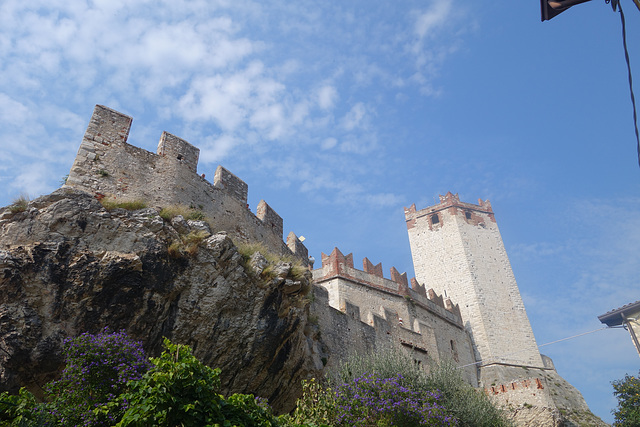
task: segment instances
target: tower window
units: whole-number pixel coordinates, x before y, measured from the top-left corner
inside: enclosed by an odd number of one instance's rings
[[[439,218],[437,214],[433,214],[435,215],[432,215],[430,219],[431,219],[431,224],[438,224],[439,222]]]
[[[454,340],[450,340],[450,343],[452,355],[453,359],[457,362],[459,362],[459,358],[456,344]]]
[[[467,220],[470,220],[471,218],[471,213],[467,211],[466,213],[465,211],[465,216]]]
[[[177,159],[179,160],[183,160],[183,156],[182,154],[178,154]]]

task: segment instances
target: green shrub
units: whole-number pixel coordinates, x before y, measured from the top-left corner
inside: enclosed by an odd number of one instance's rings
[[[614,395],[618,401],[617,409],[613,412],[615,419],[613,426],[640,426],[640,376],[631,376],[627,374],[623,379],[612,382],[614,390]]]
[[[66,364],[60,379],[47,385],[46,389],[48,393],[50,410],[57,420],[57,426],[110,426],[117,422],[123,411],[116,407],[110,413],[94,413],[94,409],[113,401],[126,390],[128,381],[138,379],[149,369],[150,365],[139,342],[132,341],[123,331],[110,334],[105,330],[95,335],[85,333],[75,338],[64,340],[64,352]]]
[[[140,378],[150,365],[139,343],[133,341],[123,332],[109,334],[106,330],[95,335],[86,333],[72,339],[65,340],[63,352],[66,364],[60,379],[45,385],[47,402],[41,403],[29,392],[22,388],[17,396],[12,396],[7,393],[0,394],[0,426],[111,426],[118,422],[124,411],[117,401],[118,396],[127,389],[128,382]],[[109,411],[95,409],[108,406]]]
[[[131,382],[130,391],[121,396],[121,400],[127,409],[118,426],[251,426],[262,427],[277,426],[278,422],[267,406],[257,401],[253,396],[236,394],[226,399],[219,394],[220,378],[220,370],[210,368],[204,365],[193,356],[188,346],[174,345],[166,338],[164,342],[166,349],[160,357],[151,359],[153,366],[140,380]]]
[[[367,374],[373,373],[382,378],[391,378],[398,374],[402,374],[404,386],[420,392],[439,391],[442,396],[441,402],[449,416],[457,419],[460,426],[498,427],[511,425],[501,410],[495,407],[486,395],[465,382],[458,367],[450,361],[442,361],[438,364],[434,363],[430,365],[430,370],[428,374],[410,358],[402,353],[391,351],[383,351],[365,356],[354,356],[348,359],[331,378],[333,384],[345,383]]]
[[[302,397],[297,400],[297,404],[295,409],[291,415],[287,414],[280,416],[280,421],[287,426],[312,426],[316,427],[329,426],[333,425],[336,417],[336,395],[334,391],[327,387],[323,387],[315,378],[308,380],[303,380],[302,384],[303,392]]]

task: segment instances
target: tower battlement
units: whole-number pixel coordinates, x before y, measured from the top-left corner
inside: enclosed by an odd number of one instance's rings
[[[162,133],[155,153],[131,145],[127,142],[132,122],[131,117],[98,104],[93,113],[65,185],[91,193],[100,198],[108,197],[117,200],[143,200],[147,205],[159,208],[175,205],[183,205],[198,209],[211,221],[215,229],[226,231],[237,240],[261,242],[276,253],[297,255],[305,264],[307,260],[307,250],[292,232],[288,237],[286,245],[283,239],[283,221],[276,211],[263,200],[258,204],[255,215],[248,208],[248,185],[222,166],[217,166],[212,184],[205,178],[205,174],[197,175],[199,149],[185,140],[167,132]]]

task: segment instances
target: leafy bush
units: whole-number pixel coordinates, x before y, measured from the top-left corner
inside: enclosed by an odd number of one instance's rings
[[[615,419],[613,426],[640,426],[640,376],[631,376],[627,374],[623,379],[612,382],[614,390],[614,395],[618,401],[617,409],[613,412]]]
[[[403,386],[403,378],[399,374],[389,378],[382,378],[375,374],[366,374],[349,383],[344,384],[337,389],[336,396],[336,425],[345,426],[368,426],[373,425],[383,427],[396,425],[409,427],[416,426],[445,426],[456,425],[456,420],[445,414],[444,408],[439,404],[440,396],[437,392],[419,391]]]
[[[0,393],[0,426],[20,426],[52,426],[56,425],[55,418],[48,412],[44,404],[38,403],[34,395],[29,392],[23,386],[20,390],[18,395],[11,395],[7,392]]]
[[[485,426],[498,427],[511,425],[501,410],[495,407],[486,395],[465,382],[458,367],[450,361],[442,361],[438,364],[433,363],[428,374],[410,358],[402,353],[391,351],[383,351],[365,356],[354,356],[348,359],[331,378],[333,384],[346,383],[370,373],[374,373],[381,378],[392,378],[397,374],[402,375],[402,385],[414,391],[425,392],[438,391],[442,397],[440,402],[448,415],[458,420],[460,426]]]
[[[126,389],[129,381],[141,378],[142,374],[148,370],[150,365],[139,342],[132,341],[124,332],[109,333],[105,330],[95,335],[85,333],[75,338],[64,340],[64,351],[66,365],[60,379],[51,383],[46,387],[50,400],[49,406],[59,425],[72,426],[109,426],[119,419],[121,412],[117,410],[110,413],[94,413],[94,409],[114,401]]]
[[[65,357],[66,365],[59,380],[54,381],[45,386],[46,395],[48,402],[39,404],[34,396],[23,388],[17,396],[12,396],[7,393],[0,394],[0,426],[110,426],[117,422],[124,410],[115,404],[117,398],[126,388],[129,381],[139,379],[150,366],[139,343],[128,338],[124,332],[108,334],[106,330],[96,335],[86,333],[72,339],[65,340],[63,352]],[[112,405],[111,411],[100,411],[96,409],[107,405]]]
[[[286,426],[302,426],[315,427],[332,426],[336,416],[336,395],[334,391],[327,387],[323,387],[315,378],[302,381],[303,394],[301,398],[297,400],[296,410],[290,415],[286,414],[281,416],[280,419]]]
[[[121,397],[121,404],[127,408],[118,426],[239,426],[271,427],[279,424],[266,405],[261,404],[251,395],[235,394],[226,399],[218,393],[220,382],[219,377],[220,369],[213,369],[204,365],[193,356],[188,346],[174,345],[166,338],[164,342],[166,349],[160,357],[150,359],[154,366],[140,380],[131,382],[131,389]]]

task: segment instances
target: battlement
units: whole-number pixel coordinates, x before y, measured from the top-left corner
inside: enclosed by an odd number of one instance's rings
[[[182,139],[167,132],[163,132],[158,145],[157,152],[158,155],[173,159],[182,164],[194,172],[197,172],[197,167],[199,155],[199,149]]]
[[[337,278],[351,282],[369,290],[401,297],[403,302],[416,305],[441,317],[457,325],[462,325],[462,320],[459,305],[454,303],[448,298],[443,298],[435,293],[433,289],[426,290],[424,286],[419,284],[415,278],[411,278],[411,288],[406,273],[401,273],[393,266],[390,270],[390,279],[383,278],[382,263],[375,265],[367,258],[363,258],[363,270],[354,269],[353,254],[344,255],[337,247],[329,255],[322,253],[322,267],[313,271],[313,276],[315,284],[322,284]],[[340,307],[340,303],[334,302],[341,299],[339,295],[340,291],[337,287],[336,293],[332,296],[335,306]]]
[[[205,179],[205,174],[197,175],[199,149],[185,140],[167,132],[162,133],[157,148],[157,154],[131,145],[127,141],[133,118],[98,104],[93,113],[65,185],[91,193],[100,198],[106,197],[117,200],[142,200],[149,206],[160,208],[172,205],[183,205],[200,210],[210,221],[214,229],[226,231],[237,240],[261,242],[276,254],[295,254],[306,264],[308,255],[305,246],[293,235],[290,245],[283,242],[283,221],[276,211],[263,200],[257,206],[255,215],[248,209],[248,184],[220,165],[216,168],[212,184]]]
[[[455,194],[449,192],[445,195],[439,195],[440,203],[425,208],[420,210],[415,209],[417,205],[413,204],[408,208],[404,208],[406,222],[409,230],[414,227],[417,219],[423,217],[428,216],[430,220],[430,225],[437,227],[442,226],[445,220],[445,213],[452,216],[461,216],[466,221],[474,225],[481,225],[485,223],[485,218],[492,222],[496,222],[490,201],[479,199],[477,205],[469,203],[461,202],[457,193]]]

